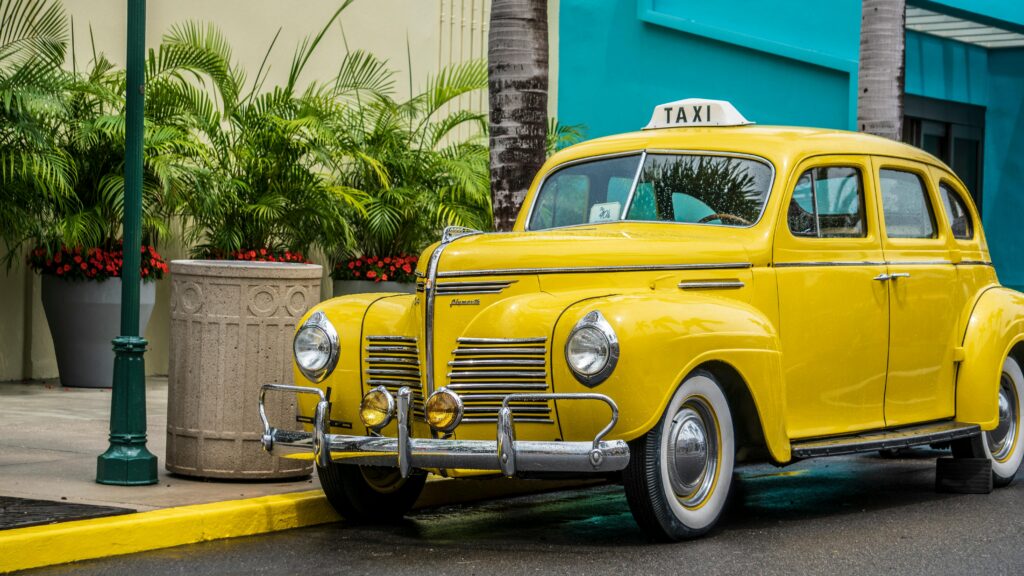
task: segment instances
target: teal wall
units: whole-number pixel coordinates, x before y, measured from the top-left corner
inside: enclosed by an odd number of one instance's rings
[[[635,130],[647,123],[652,108],[658,104],[691,96],[729,100],[748,118],[759,123],[856,129],[856,69],[859,49],[860,0],[834,0],[814,4],[812,11],[805,0],[721,0],[712,2],[693,0],[560,0],[558,121],[569,124],[585,124],[589,138]],[[983,189],[983,222],[1002,283],[1024,288],[1024,243],[1015,236],[1024,216],[1024,140],[1024,50],[991,50],[910,31],[907,35],[906,62],[906,91],[911,94],[983,106],[987,108]],[[912,4],[1015,28],[1024,28],[1024,3],[1001,0],[911,0]]]

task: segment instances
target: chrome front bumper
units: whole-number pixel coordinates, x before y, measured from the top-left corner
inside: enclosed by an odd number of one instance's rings
[[[296,453],[311,450],[318,464],[324,466],[334,463],[395,467],[406,477],[415,469],[457,469],[499,471],[510,478],[518,473],[551,472],[590,474],[623,470],[629,462],[629,448],[623,440],[605,441],[601,440],[617,423],[618,413],[616,404],[607,396],[599,394],[514,394],[506,397],[498,414],[496,440],[465,440],[410,438],[411,389],[402,387],[397,396],[398,437],[340,435],[329,433],[329,404],[322,390],[316,388],[274,384],[266,384],[260,389],[259,412],[263,427],[262,441],[264,449],[270,452]],[[516,441],[510,401],[551,400],[593,400],[605,402],[611,409],[610,423],[589,442],[531,441]],[[280,430],[269,425],[264,404],[265,395],[269,390],[315,395],[319,398],[313,420],[313,432]]]

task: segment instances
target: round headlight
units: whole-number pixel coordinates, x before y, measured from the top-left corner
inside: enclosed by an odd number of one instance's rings
[[[382,428],[390,422],[395,412],[395,402],[391,394],[383,386],[380,386],[368,392],[363,398],[360,408],[360,417],[363,423],[368,427],[375,430]]]
[[[585,325],[573,333],[568,342],[566,353],[568,363],[573,371],[582,375],[592,376],[598,373],[606,366],[609,359],[609,342],[605,335],[595,327]]]
[[[318,326],[304,326],[297,334],[293,342],[296,362],[303,370],[311,372],[321,370],[328,364],[331,354],[331,345],[329,337],[323,329]]]
[[[332,324],[328,321],[326,315],[318,311],[309,317],[295,335],[293,342],[293,351],[296,364],[305,377],[314,382],[319,382],[325,379],[336,366],[339,354],[339,340],[338,335]]]
[[[461,421],[463,414],[463,404],[458,395],[446,388],[441,388],[429,396],[424,406],[424,410],[427,422],[436,431],[447,433],[453,431]]]
[[[596,386],[605,380],[614,370],[619,354],[619,347],[617,337],[611,326],[599,311],[592,311],[577,323],[566,340],[565,353],[566,361],[577,380],[588,387]]]

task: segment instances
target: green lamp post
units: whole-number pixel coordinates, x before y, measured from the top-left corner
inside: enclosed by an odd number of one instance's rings
[[[147,436],[144,355],[148,342],[139,335],[142,167],[144,117],[145,47],[145,20],[146,0],[127,0],[127,66],[125,180],[121,317],[121,335],[113,340],[115,359],[110,422],[109,449],[98,457],[96,482],[103,484],[124,485],[147,485],[157,483],[157,458],[146,448]]]

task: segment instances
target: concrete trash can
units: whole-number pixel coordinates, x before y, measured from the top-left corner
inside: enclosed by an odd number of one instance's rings
[[[292,339],[296,324],[309,308],[319,302],[322,268],[318,265],[260,262],[200,260],[174,260],[170,265],[172,285],[170,309],[171,319],[166,459],[165,466],[171,472],[196,477],[234,479],[274,479],[304,477],[312,473],[312,461],[277,458],[264,452],[260,444],[261,426],[258,414],[258,391],[264,383],[292,384]],[[267,412],[271,422],[295,422],[296,412],[294,394],[268,394]]]

